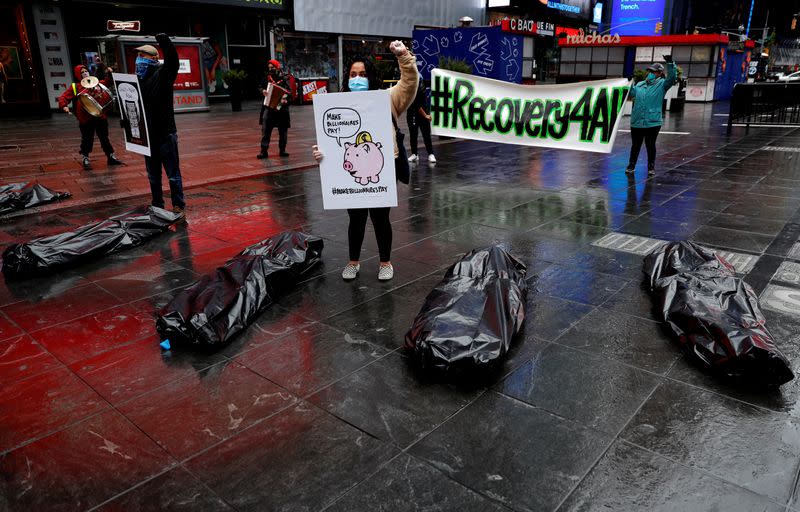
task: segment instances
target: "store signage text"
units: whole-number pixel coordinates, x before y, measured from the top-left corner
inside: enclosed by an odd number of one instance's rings
[[[140,32],[140,21],[125,21],[107,20],[107,31],[111,32],[116,31],[125,31]]]
[[[547,1],[547,7],[559,10],[576,14],[580,14],[582,9],[578,6],[575,6],[558,2],[551,0]]]
[[[187,105],[205,105],[205,99],[203,95],[175,95],[173,100],[174,106]]]
[[[494,23],[495,25],[500,24],[503,31],[528,35],[536,35],[553,36],[555,33],[555,24],[527,19],[512,18],[505,18]]]
[[[603,34],[605,35],[594,34],[586,35],[583,30],[579,30],[577,35],[566,35],[567,43],[572,44],[618,44],[621,40],[619,34]]]

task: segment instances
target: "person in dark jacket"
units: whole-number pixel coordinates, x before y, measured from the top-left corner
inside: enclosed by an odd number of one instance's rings
[[[68,114],[72,114],[71,107],[78,121],[81,137],[79,152],[82,158],[82,165],[85,170],[91,170],[91,165],[89,157],[93,147],[95,132],[107,157],[107,165],[122,165],[121,161],[117,159],[112,145],[109,139],[109,133],[107,116],[104,110],[98,118],[89,114],[77,97],[86,89],[81,84],[81,80],[91,75],[85,65],[79,65],[74,68],[74,74],[77,82],[71,84],[67,89],[58,99],[58,107]],[[107,87],[112,87],[112,69],[107,67],[106,76],[100,83]]]
[[[634,100],[631,117],[631,132],[632,144],[629,161],[626,173],[633,175],[643,141],[646,145],[648,161],[648,175],[655,176],[656,140],[662,125],[662,103],[667,91],[677,82],[677,68],[670,55],[666,57],[668,65],[666,78],[664,65],[656,62],[647,68],[647,78],[630,88],[629,98]]]
[[[417,93],[414,101],[407,111],[407,123],[409,127],[411,148],[412,155],[407,160],[413,163],[418,161],[418,131],[421,131],[426,150],[428,154],[428,159],[431,164],[436,164],[436,159],[433,152],[431,136],[431,117],[428,112],[425,89],[424,83],[420,77]]]
[[[178,55],[174,45],[166,34],[160,33],[155,37],[164,55],[164,63],[160,65],[158,50],[151,45],[144,45],[137,48],[136,73],[141,83],[142,95],[150,141],[151,156],[144,158],[151,189],[152,206],[164,208],[161,170],[163,166],[168,178],[173,212],[184,213],[185,203],[179,164],[178,139],[174,116],[173,101],[173,85],[177,77],[179,66]]]
[[[267,158],[270,141],[273,128],[277,128],[279,135],[279,156],[284,157],[290,156],[286,151],[288,135],[288,130],[290,126],[289,101],[289,94],[284,94],[277,108],[271,108],[266,105],[262,105],[259,122],[262,127],[261,152],[257,155],[258,160]],[[278,86],[290,92],[290,86],[285,75],[280,72],[281,64],[275,59],[269,61],[267,75],[260,83],[259,90],[265,98],[269,84]]]

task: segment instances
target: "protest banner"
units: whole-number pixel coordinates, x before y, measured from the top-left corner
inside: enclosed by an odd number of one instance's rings
[[[630,86],[629,81],[623,78],[566,84],[531,86],[519,85],[435,68],[432,72],[431,100],[432,134],[503,143],[609,153],[612,149]]]
[[[150,144],[143,101],[140,86],[137,75],[131,74],[113,73],[112,77],[116,88],[122,125],[124,130],[126,150],[146,156],[151,156]]]
[[[314,95],[314,115],[318,147],[324,156],[320,164],[323,204],[324,209],[388,207],[397,206],[397,188],[395,176],[394,145],[394,129],[391,116],[389,90],[352,92]]]

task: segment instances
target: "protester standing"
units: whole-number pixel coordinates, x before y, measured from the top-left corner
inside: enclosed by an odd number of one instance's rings
[[[428,111],[424,82],[420,76],[416,97],[414,101],[407,111],[407,123],[409,127],[411,150],[412,155],[407,160],[413,163],[418,161],[418,131],[422,133],[423,140],[428,156],[428,162],[435,164],[436,160],[433,150],[431,136],[431,117]]]
[[[174,45],[167,34],[161,33],[156,36],[156,40],[164,55],[164,64],[159,64],[159,51],[153,45],[144,45],[137,48],[136,73],[140,80],[150,142],[151,156],[144,158],[152,195],[152,205],[161,208],[165,207],[162,189],[162,166],[168,177],[173,212],[184,214],[185,204],[181,174],[179,166],[178,138],[173,106],[173,85],[177,77],[179,66],[178,54]]]
[[[85,170],[92,170],[89,156],[93,147],[95,132],[107,157],[107,165],[122,165],[121,161],[117,159],[112,145],[109,139],[108,119],[104,110],[98,117],[94,116],[87,112],[82,103],[78,100],[78,96],[85,90],[80,81],[91,76],[85,65],[79,65],[74,68],[76,82],[72,83],[58,99],[58,107],[68,114],[74,113],[78,121],[81,137],[79,152],[82,158],[82,165]],[[105,78],[100,83],[107,87],[112,87],[112,75],[113,69],[107,68]]]
[[[267,75],[260,83],[259,90],[265,99],[260,112],[259,123],[262,127],[261,151],[257,156],[258,160],[267,158],[271,135],[274,128],[278,128],[279,138],[279,156],[288,158],[289,154],[286,151],[288,136],[288,130],[290,126],[289,101],[289,93],[284,93],[277,107],[273,108],[266,104],[268,91],[270,84],[286,91],[291,90],[286,76],[281,73],[281,64],[275,59],[269,61]]]
[[[656,140],[662,124],[662,103],[667,91],[676,83],[677,75],[676,66],[669,55],[665,56],[668,72],[666,78],[664,74],[665,68],[662,63],[654,63],[646,69],[648,73],[645,79],[631,87],[629,97],[634,101],[631,117],[631,132],[632,144],[629,161],[626,173],[633,174],[642,144],[645,143],[648,157],[648,175],[655,176]]]
[[[367,217],[371,219],[374,229],[379,250],[379,263],[378,280],[387,281],[393,278],[394,272],[390,258],[392,242],[392,230],[389,218],[390,207],[374,208],[348,209],[349,221],[348,231],[349,261],[342,272],[342,279],[347,280],[355,279],[360,271],[360,254],[366,227]],[[390,50],[398,59],[401,75],[398,83],[389,89],[392,119],[396,127],[400,115],[409,108],[415,98],[418,84],[418,75],[415,58],[400,40],[390,43]],[[381,83],[374,66],[368,58],[356,57],[351,61],[343,78],[342,92],[375,90],[380,89]],[[401,151],[395,131],[394,152],[396,165],[408,165],[405,157],[405,149]],[[319,162],[324,157],[316,145],[312,147],[314,158]],[[402,154],[402,164],[398,160]]]

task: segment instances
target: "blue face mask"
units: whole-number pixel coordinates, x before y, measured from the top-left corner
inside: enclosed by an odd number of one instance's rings
[[[656,79],[656,75],[654,73],[650,72],[651,73],[648,73],[646,78],[648,82],[649,81],[652,81]]]
[[[142,57],[137,57],[135,63],[135,73],[140,79],[144,78],[151,66],[154,66],[159,64],[157,60],[153,60]]]
[[[358,76],[349,79],[348,83],[350,91],[355,92],[365,91],[369,90],[369,80],[365,77]]]

